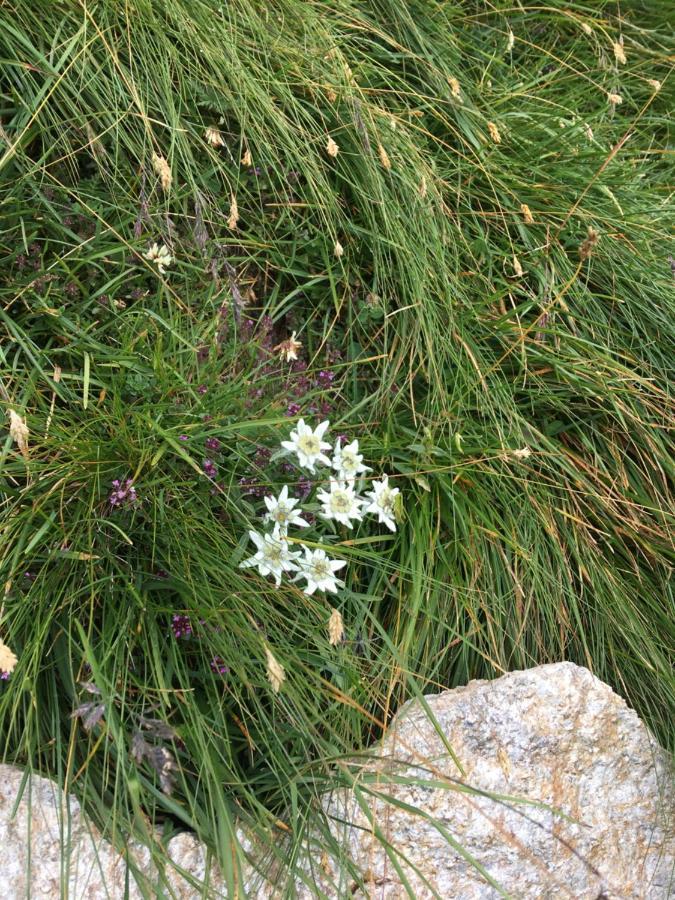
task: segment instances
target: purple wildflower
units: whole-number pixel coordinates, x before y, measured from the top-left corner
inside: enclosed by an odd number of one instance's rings
[[[197,389],[197,393],[201,395],[202,395],[206,394],[208,389],[206,385],[202,384]]]
[[[176,639],[187,638],[191,637],[193,634],[193,630],[189,616],[184,614],[173,614],[171,622],[171,628]]]
[[[215,437],[210,437],[206,439],[205,444],[206,449],[212,451],[217,451],[220,449],[221,445],[220,441]]]
[[[300,497],[303,501],[307,499],[313,488],[313,482],[305,476],[301,476],[297,482],[297,487]],[[306,517],[307,513],[302,513]]]
[[[330,386],[333,382],[335,378],[335,372],[328,370],[320,370],[317,375],[317,385],[322,388],[326,388]]]
[[[203,470],[207,477],[212,480],[216,479],[218,472],[217,466],[212,459],[206,458],[203,462]]]
[[[139,502],[136,490],[131,479],[127,479],[122,483],[118,478],[112,481],[112,490],[108,500],[111,507],[127,507],[135,506]]]
[[[263,445],[258,445],[256,451],[254,458],[254,464],[261,468],[265,466],[269,461],[271,457],[271,449]]]
[[[5,681],[9,680],[10,676],[10,673],[6,671],[2,670],[0,670],[0,680]]]
[[[215,655],[210,662],[210,666],[213,672],[216,674],[223,676],[230,672],[230,668],[224,663],[223,659],[219,656]]]
[[[180,441],[185,442],[189,440],[189,436],[184,434],[180,434],[178,438]]]
[[[294,402],[290,402],[285,413],[286,416],[293,417],[299,414],[301,410],[301,404]]]

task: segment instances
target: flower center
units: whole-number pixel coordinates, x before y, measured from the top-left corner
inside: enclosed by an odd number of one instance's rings
[[[392,509],[393,505],[392,492],[390,488],[387,488],[383,491],[382,491],[379,497],[379,504],[381,508],[385,511]]]
[[[313,563],[312,569],[315,580],[323,579],[331,575],[330,570],[327,561],[323,560],[318,560]]]
[[[269,561],[273,563],[277,563],[281,560],[282,554],[282,548],[275,544],[270,546],[269,544],[266,552],[266,556]]]
[[[305,455],[309,456],[318,454],[320,451],[320,441],[315,435],[312,434],[308,435],[303,435],[298,441],[298,447]]]
[[[343,453],[341,458],[342,464],[342,468],[346,470],[353,471],[358,468],[358,462],[355,455],[350,452],[346,452],[348,453]]]
[[[276,521],[280,523],[284,523],[288,520],[288,516],[287,511],[282,507],[278,507],[276,514]]]
[[[332,506],[334,510],[340,513],[346,512],[351,509],[351,499],[345,492],[337,492],[332,495]]]

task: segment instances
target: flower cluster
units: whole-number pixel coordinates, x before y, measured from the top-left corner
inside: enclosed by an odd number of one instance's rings
[[[364,464],[357,440],[343,445],[339,437],[334,447],[324,439],[330,424],[326,420],[313,429],[301,419],[288,439],[281,442],[282,450],[295,455],[300,466],[314,475],[319,464],[328,467],[334,474],[329,477],[329,489],[319,489],[315,497],[321,505],[320,518],[338,523],[350,529],[366,515],[371,514],[392,531],[396,531],[396,505],[400,490],[389,486],[388,475],[372,482],[372,489],[361,496],[358,492],[359,483],[371,468]],[[314,517],[298,506],[307,499],[311,490],[302,491],[302,499],[290,496],[288,485],[284,485],[278,496],[263,496],[266,509],[262,522],[271,526],[271,531],[265,534],[250,529],[249,536],[257,551],[239,565],[243,568],[256,568],[262,576],[272,576],[278,587],[285,573],[295,583],[304,581],[303,590],[309,596],[317,591],[335,593],[344,583],[335,574],[346,565],[345,561],[330,558],[323,548],[312,549],[302,543],[289,541],[289,528],[309,528]]]
[[[108,501],[111,507],[124,507],[129,508],[135,506],[140,502],[132,479],[126,479],[123,483],[118,479],[112,480],[112,490],[109,496]]]

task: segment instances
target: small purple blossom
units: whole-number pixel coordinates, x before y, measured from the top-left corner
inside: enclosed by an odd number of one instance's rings
[[[210,663],[210,668],[214,673],[222,676],[226,675],[230,672],[230,668],[225,664],[223,659],[219,656],[215,655],[212,659]]]
[[[6,671],[2,670],[0,670],[0,680],[5,681],[9,680],[10,676],[10,673]]]
[[[294,402],[290,402],[285,413],[286,416],[293,417],[299,414],[301,410],[301,404]]]
[[[263,445],[258,445],[256,451],[254,458],[254,464],[261,468],[265,466],[269,461],[271,457],[271,449]]]
[[[127,508],[138,505],[139,500],[132,479],[127,479],[122,483],[118,478],[112,481],[112,490],[109,496],[108,501],[112,508],[121,507]]]
[[[313,482],[305,476],[301,476],[296,483],[298,492],[303,501],[307,499],[313,488]],[[307,518],[307,512],[302,514]]]
[[[330,386],[333,382],[335,378],[335,372],[328,370],[320,370],[317,375],[317,384],[319,387],[326,388]]]
[[[205,458],[203,462],[203,470],[207,477],[212,480],[216,479],[218,472],[217,466],[213,460],[209,458]]]
[[[189,436],[184,434],[180,434],[178,438],[180,441],[185,442],[189,440]]]
[[[203,395],[207,393],[208,389],[206,385],[202,384],[197,389],[197,393],[201,395]]]
[[[173,634],[176,639],[189,638],[193,635],[193,630],[189,616],[184,614],[173,614],[171,622],[171,627]]]
[[[255,478],[251,476],[243,476],[239,481],[243,496],[249,495],[258,498],[264,497],[268,491],[264,484],[262,484]]]
[[[206,439],[205,444],[206,449],[212,451],[216,451],[220,450],[221,446],[221,442],[215,437],[210,437]]]

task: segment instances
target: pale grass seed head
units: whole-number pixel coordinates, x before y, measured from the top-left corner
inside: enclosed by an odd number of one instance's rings
[[[513,49],[515,41],[515,37],[513,31],[509,28],[507,36],[507,52],[511,52]]]
[[[205,129],[205,139],[209,145],[215,148],[225,147],[225,141],[220,131],[216,127],[210,126]]]
[[[524,273],[522,266],[517,256],[514,253],[513,258],[513,265],[514,273],[516,277],[522,277]]]
[[[492,122],[488,122],[487,125],[490,136],[492,140],[495,144],[501,143],[501,136],[498,128],[496,124]]]
[[[384,169],[389,170],[391,169],[391,162],[386,150],[380,143],[378,146],[378,152],[381,163]]]
[[[340,241],[336,240],[334,247],[334,253],[335,257],[339,259],[343,256],[344,252],[344,248]]]
[[[334,158],[338,156],[339,150],[338,144],[336,142],[332,137],[329,137],[327,141],[326,148],[326,152],[329,157]]]
[[[426,197],[428,188],[426,176],[422,175],[418,189],[420,197],[424,199]]]
[[[283,361],[289,362],[298,359],[298,351],[303,347],[302,343],[296,339],[296,332],[292,331],[291,337],[281,342],[273,348],[274,351],[279,353],[280,359]]]
[[[328,629],[329,643],[334,646],[338,645],[342,640],[344,636],[344,626],[342,617],[340,613],[337,609],[332,609],[328,624]]]
[[[227,224],[231,230],[236,230],[239,219],[238,204],[235,196],[232,192],[231,197],[230,209]]]
[[[16,656],[10,648],[0,639],[0,670],[4,673],[11,674],[13,671],[18,661]]]
[[[172,183],[172,175],[170,167],[167,161],[163,156],[153,153],[152,162],[155,172],[159,177],[162,188],[166,193],[170,190]]]
[[[286,678],[284,668],[277,660],[269,648],[266,645],[265,650],[266,655],[267,677],[274,692],[278,694]]]
[[[613,42],[613,48],[615,59],[618,64],[625,65],[627,61],[626,56],[624,50],[623,42],[623,38],[621,36],[618,41]]]
[[[655,79],[648,79],[647,83],[653,88],[654,92],[656,92],[660,91],[661,87],[662,86],[660,81]]]
[[[246,167],[252,166],[252,156],[250,150],[247,149],[244,153],[241,159],[241,164]]]
[[[619,105],[623,103],[623,98],[620,94],[614,93],[608,93],[608,100],[611,105],[615,106]]]
[[[10,409],[8,412],[10,419],[10,435],[18,447],[25,459],[28,459],[28,446],[29,430],[25,421],[22,417],[17,414],[14,410]]]
[[[523,202],[520,206],[521,213],[522,213],[525,224],[534,224],[534,219],[530,209],[528,205]]]
[[[457,78],[453,76],[448,76],[448,82],[451,92],[452,96],[457,100],[461,102],[461,87],[459,82]]]

